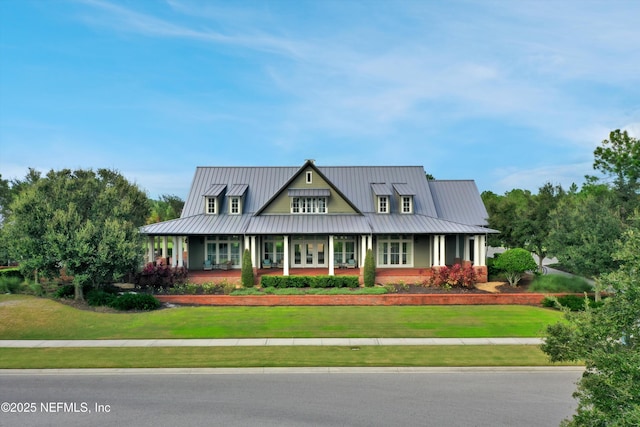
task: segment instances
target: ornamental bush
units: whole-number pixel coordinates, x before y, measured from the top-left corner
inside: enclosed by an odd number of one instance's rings
[[[372,250],[368,249],[366,253],[364,267],[363,278],[365,287],[373,287],[375,284],[375,270],[376,268],[375,261]]]
[[[126,293],[115,298],[109,305],[111,307],[118,310],[142,310],[146,311],[158,309],[161,305],[160,301],[150,294],[144,294]]]
[[[242,267],[241,278],[242,286],[246,288],[254,287],[255,283],[254,279],[253,266],[251,260],[251,255],[249,250],[245,249],[242,260]]]
[[[451,267],[443,266],[433,270],[433,274],[431,277],[430,284],[435,286],[454,287],[463,287],[472,288],[477,282],[477,277],[475,271],[471,265],[462,266],[459,264],[455,264]]]
[[[343,288],[341,287],[355,288],[359,286],[358,280],[358,276],[261,276],[261,288],[304,288],[308,287],[313,288]]]
[[[186,268],[182,267],[173,267],[162,264],[155,265],[152,263],[148,263],[140,273],[136,274],[134,280],[135,286],[141,289],[154,288],[168,288],[178,284],[182,284],[186,282],[188,272]]]
[[[494,267],[505,272],[505,277],[511,286],[517,286],[524,272],[534,270],[538,267],[530,252],[521,248],[513,248],[515,249],[510,249],[501,254],[495,261]]]

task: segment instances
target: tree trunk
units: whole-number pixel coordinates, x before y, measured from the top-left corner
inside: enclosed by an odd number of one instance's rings
[[[81,284],[77,283],[76,283],[74,289],[75,287],[75,300],[78,301],[83,301],[84,299],[83,292],[83,288]]]

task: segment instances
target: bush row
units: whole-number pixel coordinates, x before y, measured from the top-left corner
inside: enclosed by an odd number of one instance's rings
[[[105,306],[120,310],[152,310],[160,308],[161,304],[156,298],[149,294],[126,293],[120,294],[121,290],[113,285],[107,285],[95,290],[90,286],[84,286],[83,291],[88,305],[93,306]],[[55,293],[55,298],[73,298],[75,293],[74,284],[67,284],[59,287]]]
[[[358,276],[261,276],[261,287],[266,288],[270,287],[277,288],[304,288],[308,287],[313,288],[339,288],[343,287],[350,288],[355,288],[359,286]]]
[[[564,295],[566,296],[552,297],[545,297],[542,302],[543,307],[555,308],[558,309],[558,305],[567,308],[571,311],[585,311],[585,301],[588,301],[591,308],[596,308],[602,305],[603,301],[596,302],[594,296],[589,296],[587,297],[575,295]]]
[[[455,287],[463,287],[472,288],[477,282],[477,277],[474,269],[471,265],[461,266],[460,264],[456,264],[451,267],[443,266],[433,270],[433,274],[428,281],[427,285],[434,286],[441,286],[446,288]]]

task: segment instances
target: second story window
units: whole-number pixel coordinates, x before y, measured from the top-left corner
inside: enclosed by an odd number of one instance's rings
[[[312,182],[312,175],[313,177],[312,171],[307,171],[306,174],[306,182],[307,184],[311,184]]]
[[[412,197],[408,196],[404,196],[401,198],[402,204],[402,213],[412,213],[413,211],[412,201]]]
[[[388,203],[389,201],[387,196],[379,196],[378,199],[378,213],[389,213],[389,205]]]
[[[240,214],[240,198],[238,197],[232,197],[230,200],[230,214]]]
[[[209,214],[216,214],[217,212],[217,207],[216,198],[214,197],[207,197],[206,200],[206,213]]]
[[[327,212],[327,203],[325,197],[293,197],[291,200],[291,213],[298,214],[321,214]]]

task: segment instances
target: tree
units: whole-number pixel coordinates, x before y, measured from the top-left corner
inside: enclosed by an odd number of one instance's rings
[[[502,196],[498,196],[490,192],[483,192],[481,196],[489,214],[488,222],[489,228],[499,230],[501,234],[489,236],[489,245],[494,246],[501,246],[509,248],[522,247],[526,245],[528,236],[523,231],[523,222],[526,217],[526,213],[529,202],[532,196],[528,190],[514,189]]]
[[[173,195],[162,195],[160,199],[151,201],[151,213],[145,222],[149,224],[175,219],[180,217],[185,202],[177,196]]]
[[[83,299],[82,286],[87,284],[96,285],[112,282],[139,267],[143,250],[142,240],[137,228],[143,225],[149,209],[146,194],[115,171],[105,169],[73,171],[67,169],[59,171],[52,171],[21,191],[12,203],[6,225],[6,238],[20,263],[20,267],[25,275],[33,272],[37,281],[40,274],[50,278],[59,277],[62,267],[74,279],[76,299]]]
[[[244,288],[250,288],[254,287],[255,283],[254,279],[253,266],[251,260],[251,255],[249,249],[245,249],[243,255],[242,262],[241,281]]]
[[[602,145],[594,150],[594,159],[593,168],[602,172],[614,178],[614,188],[618,197],[618,202],[622,219],[626,221],[636,208],[640,207],[640,162],[640,140],[629,136],[627,132],[618,130],[611,131],[608,140],[603,140]]]
[[[376,267],[375,265],[375,261],[372,250],[368,249],[365,256],[364,269],[363,275],[364,287],[373,287],[375,284],[375,271]]]
[[[522,248],[514,248],[506,251],[498,256],[494,263],[494,267],[505,272],[507,280],[511,286],[517,286],[524,272],[536,269],[536,264],[530,252]]]
[[[564,426],[640,426],[640,217],[635,218],[636,225],[626,231],[614,257],[620,264],[619,269],[602,277],[602,281],[610,288],[612,294],[597,308],[588,308],[583,312],[565,312],[566,321],[547,327],[545,343],[541,347],[553,362],[564,361],[585,361],[586,369],[573,396],[578,399],[578,408],[572,420],[564,422]]]
[[[550,252],[556,256],[561,264],[568,268],[571,272],[588,277],[594,277],[600,274],[611,272],[617,268],[617,262],[611,257],[611,249],[622,234],[624,227],[624,223],[616,206],[615,196],[606,187],[588,185],[578,194],[564,198],[559,202],[557,208],[550,214],[551,228],[546,243]]]

